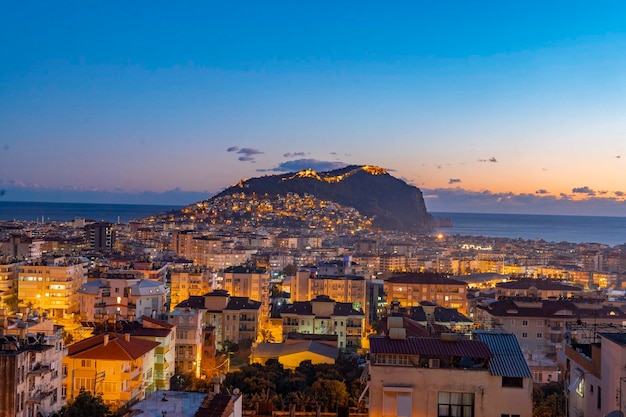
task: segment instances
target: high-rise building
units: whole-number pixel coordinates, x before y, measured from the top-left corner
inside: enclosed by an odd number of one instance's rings
[[[115,229],[113,224],[108,222],[97,222],[86,225],[84,229],[88,241],[92,250],[113,250],[115,243]]]

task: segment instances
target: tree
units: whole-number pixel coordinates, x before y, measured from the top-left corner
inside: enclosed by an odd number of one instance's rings
[[[348,393],[345,384],[341,381],[329,379],[319,379],[314,382],[311,388],[311,396],[315,399],[317,403],[322,404],[325,410],[335,410],[337,406],[343,406],[347,404],[348,400]]]
[[[287,276],[291,276],[295,275],[298,269],[294,264],[289,264],[287,265],[286,265],[282,272],[283,275]]]
[[[81,417],[85,416],[94,417],[113,417],[114,415],[102,399],[101,395],[94,396],[91,392],[81,389],[80,393],[71,403],[66,406],[63,406],[58,415],[61,417]]]
[[[259,333],[260,338],[262,342],[268,342],[272,343],[275,342],[275,338],[271,330],[269,329],[261,329]]]
[[[533,417],[563,417],[565,414],[565,398],[563,393],[562,386],[559,382],[553,382],[539,386],[535,386],[533,390]]]
[[[74,342],[74,338],[73,334],[65,330],[63,330],[62,333],[63,341],[63,345],[66,346],[67,346],[73,343]]]

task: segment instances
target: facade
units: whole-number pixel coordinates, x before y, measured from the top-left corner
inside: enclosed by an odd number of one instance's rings
[[[36,416],[40,412],[46,415],[58,411],[65,403],[62,393],[62,378],[60,373],[64,352],[60,328],[53,325],[50,319],[42,323],[24,322],[22,320],[10,321],[4,308],[0,310],[0,417],[25,417]]]
[[[259,268],[244,266],[234,266],[225,269],[223,273],[222,289],[227,291],[232,297],[246,297],[251,300],[260,301],[262,304],[262,311],[261,313],[263,317],[268,317],[269,313],[269,293],[270,273],[264,268]]]
[[[456,309],[463,314],[467,314],[468,305],[467,298],[467,283],[437,274],[404,274],[389,277],[384,284],[384,289],[389,302],[395,301],[404,307],[418,306],[423,301],[428,301],[443,307]]]
[[[88,224],[84,228],[85,232],[85,236],[89,244],[90,249],[98,251],[109,251],[113,250],[115,246],[116,236],[114,225],[108,222],[97,222]]]
[[[176,306],[175,311],[184,310],[182,311],[192,310],[201,312],[203,327],[211,327],[218,350],[222,350],[228,343],[240,343],[246,341],[256,341],[262,320],[261,311],[261,303],[245,297],[238,297],[230,296],[225,290],[217,290],[202,296],[193,296]]]
[[[171,305],[175,306],[181,302],[187,299],[191,296],[200,296],[209,292],[214,289],[213,287],[214,281],[211,273],[206,267],[192,266],[191,267],[175,268],[170,272],[171,290]]]
[[[456,417],[501,417],[505,415],[532,417],[532,378],[513,335],[503,333],[478,335],[477,340],[460,340],[455,333],[443,338],[407,338],[399,327],[395,332],[390,333],[391,337],[370,337],[370,358],[368,370],[369,416]]]
[[[9,308],[12,299],[17,300],[18,290],[17,286],[18,280],[18,263],[9,263],[5,264],[0,264],[0,308]],[[8,300],[10,304],[6,304]]]
[[[482,328],[500,330],[515,334],[518,340],[537,383],[543,383],[558,380],[557,353],[562,349],[565,335],[576,327],[581,327],[585,325],[599,329],[605,326],[621,326],[626,319],[626,315],[620,308],[611,306],[604,306],[600,303],[591,301],[553,300],[541,300],[530,298],[517,298],[497,301],[477,306],[475,322]],[[581,329],[578,335],[579,339],[584,337],[584,333]]]
[[[30,263],[19,266],[18,279],[18,296],[20,300],[20,306],[25,306],[42,311],[47,311],[53,318],[69,318],[71,314],[78,311],[78,300],[77,291],[79,287],[87,281],[87,261],[81,258],[63,258],[55,258],[52,262]]]
[[[187,308],[177,308],[168,313],[168,323],[176,326],[175,363],[175,372],[178,374],[185,374],[190,373],[199,378],[203,356],[202,347],[202,342],[203,316],[202,310]]]
[[[126,404],[142,400],[149,394],[156,390],[154,376],[156,349],[159,345],[159,342],[133,337],[129,334],[104,333],[78,342],[69,346],[67,355],[63,360],[63,391],[69,401],[74,400],[82,388],[94,394],[101,394],[105,403],[115,410]]]
[[[145,316],[141,318],[141,328],[135,329],[133,335],[139,338],[154,341],[159,343],[155,350],[154,371],[154,384],[156,390],[170,390],[170,378],[174,375],[175,371],[176,326],[168,323],[167,321],[159,320]]]
[[[298,271],[294,276],[290,278],[290,298],[292,302],[301,301],[308,301],[313,299],[320,295],[327,296],[338,302],[352,303],[355,309],[365,310],[367,305],[367,282],[364,277],[360,276],[330,275],[319,275],[313,274],[308,271]]]
[[[146,279],[135,278],[132,272],[123,273],[111,274],[106,278],[97,279],[83,284],[76,290],[81,320],[98,322],[120,320],[133,321],[142,316],[155,316],[164,312],[167,294],[169,290],[163,283]]]
[[[336,335],[338,339],[338,348],[348,350],[357,350],[365,345],[364,338],[365,314],[360,310],[353,309],[352,303],[339,303],[326,296],[319,296],[312,300],[304,302],[296,302],[286,307],[281,313],[283,329],[283,335],[294,332],[296,333],[330,335]]]
[[[568,415],[572,417],[582,416],[593,417],[603,417],[609,415],[622,415],[626,410],[626,396],[623,392],[626,384],[626,333],[598,333],[598,343],[586,344],[578,344],[570,340],[564,349],[565,363],[565,379],[567,411]]]
[[[533,297],[541,299],[547,299],[570,298],[582,295],[583,288],[565,284],[556,280],[540,279],[523,279],[521,280],[496,283],[496,298],[503,297]]]

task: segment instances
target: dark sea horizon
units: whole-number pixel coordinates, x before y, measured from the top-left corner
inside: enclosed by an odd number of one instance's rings
[[[626,217],[589,216],[521,214],[432,212],[433,217],[450,219],[452,227],[437,228],[437,232],[449,235],[476,236],[531,240],[540,239],[550,242],[599,243],[614,246],[626,243]],[[73,203],[21,202],[0,201],[0,220],[60,222],[70,221],[80,217],[90,220],[126,223],[131,220],[143,218],[184,207],[172,205],[107,204]]]

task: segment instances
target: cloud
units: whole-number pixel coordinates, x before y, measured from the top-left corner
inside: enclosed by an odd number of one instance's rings
[[[287,158],[300,157],[302,157],[306,155],[306,153],[304,152],[294,152],[292,153],[285,153],[284,152],[283,157]]]
[[[505,213],[535,214],[613,216],[623,214],[624,197],[626,193],[622,193],[622,197],[613,198],[593,196],[582,200],[573,198],[569,194],[552,195],[504,192],[500,193],[487,190],[476,191],[466,190],[460,187],[453,188],[421,189],[429,212]]]
[[[277,167],[269,169],[259,169],[258,172],[296,172],[305,169],[312,169],[319,172],[329,171],[346,167],[348,164],[341,162],[322,161],[314,159],[298,159],[280,163]]]
[[[536,191],[535,190],[535,194],[548,194],[549,192],[545,189],[540,189]]]
[[[244,154],[247,156],[262,154],[265,152],[263,152],[253,148],[242,148],[237,151],[238,154]]]
[[[596,195],[596,192],[587,186],[583,186],[585,187],[576,187],[572,189],[572,193],[582,194],[586,194],[592,196]]]
[[[238,158],[239,161],[246,162],[252,162],[252,163],[256,162],[255,155],[263,154],[263,152],[257,149],[251,148],[240,148],[237,146],[232,146],[227,149],[227,152],[235,152],[238,154],[244,155]]]
[[[461,179],[455,178],[450,178],[448,184],[460,183],[461,181]]]
[[[614,194],[619,197],[622,197],[626,195],[623,191],[614,191]]]
[[[478,159],[478,162],[487,162],[496,163],[498,162],[496,158],[494,157],[492,157],[488,159]]]

